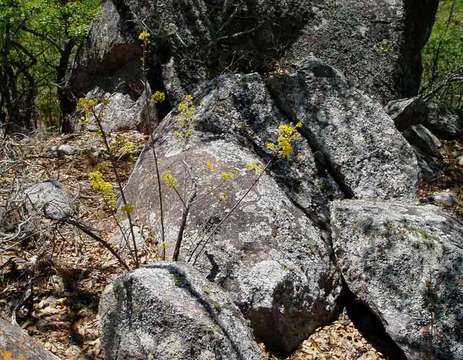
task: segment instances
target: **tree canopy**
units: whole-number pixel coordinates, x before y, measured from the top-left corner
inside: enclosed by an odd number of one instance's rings
[[[29,129],[33,127],[32,119],[40,118],[49,123],[66,111],[66,77],[76,51],[87,35],[91,21],[98,11],[100,0],[0,0],[0,110],[1,114],[0,122],[4,123],[6,128],[16,127]]]

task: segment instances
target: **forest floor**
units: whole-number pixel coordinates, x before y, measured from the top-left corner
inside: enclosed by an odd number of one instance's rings
[[[9,318],[14,312],[17,321],[29,334],[43,343],[45,347],[62,359],[102,359],[98,328],[98,304],[100,296],[105,287],[124,270],[105,248],[81,234],[78,230],[46,221],[42,221],[26,228],[30,235],[25,238],[14,237],[0,249],[0,315]],[[18,140],[4,140],[0,152],[0,205],[12,202],[24,187],[41,181],[58,180],[66,191],[74,197],[82,221],[96,229],[102,238],[109,241],[114,230],[114,224],[111,219],[111,212],[89,184],[88,175],[97,165],[108,161],[97,133],[83,132],[70,136],[44,135]],[[385,359],[364,338],[344,313],[337,321],[319,329],[288,359],[295,360],[324,359]],[[443,177],[422,186],[421,195],[425,198],[429,192],[450,188],[461,190],[463,182],[460,172],[453,169],[452,147],[462,145],[447,143],[444,148],[448,168]],[[136,145],[131,152],[116,162],[125,182],[148,138],[137,132],[123,132],[118,135]],[[49,149],[62,144],[70,145],[77,152],[72,155],[57,154]],[[143,263],[155,260],[148,254],[141,259]],[[267,360],[275,360],[279,358],[267,352]]]

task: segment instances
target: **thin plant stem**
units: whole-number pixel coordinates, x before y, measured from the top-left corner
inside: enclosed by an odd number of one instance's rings
[[[102,245],[108,250],[111,252],[111,253],[127,271],[130,271],[130,267],[127,264],[114,249],[108,242],[104,240],[93,231],[86,225],[80,222],[70,218],[67,218],[63,220],[66,223],[74,226],[80,230],[84,233],[92,238]]]
[[[162,251],[161,256],[162,260],[166,260],[166,251],[165,234],[164,215],[163,202],[161,181],[160,176],[158,159],[156,150],[155,145],[155,140],[152,131],[150,137],[151,147],[155,165],[157,186],[158,188],[158,195],[160,212],[161,228],[161,241]],[[147,112],[148,122],[151,121],[151,108],[148,97],[149,89],[147,77],[147,70],[146,66],[147,50],[148,43],[146,40],[143,45],[142,69],[143,79],[143,83],[145,90],[145,104]]]
[[[178,261],[180,250],[182,244],[184,231],[186,226],[187,221],[191,206],[195,197],[196,197],[196,190],[194,190],[192,194],[188,200],[186,205],[183,210],[182,214],[182,218],[177,236],[177,238],[173,254],[173,256],[172,260],[174,261]]]
[[[247,196],[253,188],[259,181],[270,166],[274,160],[270,160],[266,165],[262,171],[256,178],[244,194],[234,205],[223,219],[216,225],[205,239],[197,244],[188,258],[188,262],[190,262],[198,248],[201,246],[201,248],[198,253],[197,253],[193,262],[193,265],[195,265],[197,260],[204,250],[209,241],[210,241],[217,231],[234,212],[238,208],[241,203]]]
[[[100,132],[106,149],[108,153],[111,165],[112,170],[117,182],[124,208],[129,209],[128,203],[125,194],[120,176],[116,166],[112,152],[105,132],[102,126],[101,120],[92,107],[92,111]],[[129,224],[132,239],[135,262],[136,268],[140,267],[139,266],[138,249],[137,250],[136,240],[134,232],[134,225],[129,210],[126,213]]]

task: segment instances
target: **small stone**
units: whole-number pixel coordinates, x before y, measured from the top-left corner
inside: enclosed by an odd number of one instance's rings
[[[69,195],[65,193],[60,183],[54,180],[50,180],[31,186],[25,190],[23,195],[24,201],[24,206],[28,212],[33,212],[53,220],[61,220],[73,214],[74,214],[73,203]]]
[[[77,154],[79,152],[77,149],[70,145],[66,144],[62,144],[57,146],[56,145],[49,148],[49,152],[50,152],[55,156],[61,157],[62,156],[68,156]]]
[[[450,207],[455,205],[459,202],[457,202],[455,194],[454,193],[445,191],[446,192],[441,192],[434,194],[430,197],[430,201],[435,204],[447,207]]]

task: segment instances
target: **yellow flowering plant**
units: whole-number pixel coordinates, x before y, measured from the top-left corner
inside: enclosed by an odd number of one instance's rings
[[[275,143],[267,143],[266,148],[270,150],[279,156],[289,160],[293,154],[295,150],[294,146],[296,142],[302,140],[300,133],[298,132],[298,128],[302,127],[302,123],[298,122],[295,126],[291,123],[287,124],[281,124],[278,128],[277,139]]]
[[[150,37],[151,36],[149,32],[145,31],[142,31],[139,35],[139,40],[142,41],[146,46],[149,43]]]
[[[96,170],[89,173],[88,176],[90,184],[92,188],[100,193],[104,200],[106,205],[112,209],[116,208],[116,196],[114,192],[113,186],[111,182],[105,180],[102,173],[100,171]]]
[[[196,110],[193,99],[192,95],[186,95],[177,107],[178,114],[176,118],[176,122],[177,128],[175,133],[178,137],[186,139],[192,135],[192,127],[193,123],[192,120]]]
[[[151,101],[155,103],[155,104],[164,102],[166,99],[166,94],[163,92],[159,91],[155,91],[152,95],[151,97]]]

